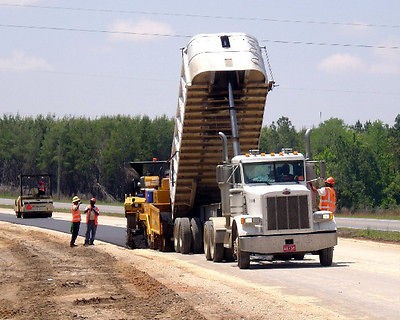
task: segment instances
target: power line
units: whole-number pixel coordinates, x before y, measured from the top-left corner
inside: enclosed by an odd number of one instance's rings
[[[97,33],[120,34],[129,35],[148,36],[152,36],[173,37],[188,38],[193,37],[190,35],[165,34],[159,33],[145,33],[141,32],[121,31],[106,30],[96,29],[71,28],[63,27],[52,27],[44,26],[24,25],[4,24],[0,24],[0,27],[12,28],[29,29],[44,30],[63,31],[82,32],[93,33]]]
[[[400,49],[400,47],[398,46],[389,46],[375,45],[355,44],[336,43],[318,42],[312,42],[292,41],[276,40],[262,39],[261,42],[270,42],[284,44],[295,44],[304,45],[325,46],[329,46],[350,47],[366,48],[385,49]]]
[[[190,38],[194,35],[169,34],[165,33],[149,33],[126,31],[100,30],[102,29],[90,29],[76,28],[56,27],[42,26],[26,25],[0,24],[0,27],[7,28],[31,29],[36,30],[68,31],[75,32],[100,33],[129,35],[142,36],[174,37],[177,38]],[[386,49],[390,49],[395,50],[400,49],[399,46],[368,45],[364,44],[359,44],[318,42],[289,41],[283,40],[262,39],[261,42],[271,42],[281,44],[311,45],[318,46],[331,46],[352,47],[365,48]]]
[[[99,9],[75,7],[52,6],[17,4],[0,4],[0,6],[11,7],[23,7],[41,9],[62,10],[107,13],[133,14],[152,15],[172,16],[179,17],[201,18],[214,19],[236,20],[251,21],[262,21],[282,23],[310,24],[321,25],[349,26],[356,27],[367,27],[390,28],[400,28],[400,25],[378,24],[366,23],[344,22],[325,21],[309,20],[300,20],[267,18],[257,17],[243,17],[233,16],[211,15],[192,14],[184,13],[175,13],[165,12],[149,11],[127,10],[105,9]]]

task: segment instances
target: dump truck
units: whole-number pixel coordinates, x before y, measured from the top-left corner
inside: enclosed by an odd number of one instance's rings
[[[51,175],[49,174],[21,174],[19,177],[19,195],[14,204],[14,209],[17,218],[46,217],[51,217],[54,209],[52,196]]]
[[[125,208],[127,219],[127,246],[137,248],[134,239],[141,234],[148,246],[157,249],[166,250],[170,247],[183,254],[204,252],[206,259],[216,262],[236,260],[240,269],[250,268],[251,255],[263,256],[267,259],[301,259],[308,253],[319,255],[321,264],[326,267],[332,264],[333,248],[337,243],[336,224],[332,212],[315,210],[315,198],[306,183],[324,178],[324,165],[323,161],[312,161],[310,151],[306,156],[295,150],[285,148],[276,153],[265,153],[258,150],[259,141],[267,95],[275,84],[268,79],[261,48],[255,38],[243,33],[222,33],[218,34],[201,34],[193,37],[182,51],[182,66],[179,87],[179,94],[170,159],[165,161],[170,170],[154,170],[147,175],[143,172],[134,194],[126,197]],[[311,149],[307,130],[307,150]],[[160,164],[155,160],[152,167],[157,168]]]

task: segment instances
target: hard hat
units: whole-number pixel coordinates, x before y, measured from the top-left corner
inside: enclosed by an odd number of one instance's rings
[[[331,185],[334,185],[335,181],[333,177],[329,177],[324,181],[327,183]]]
[[[90,202],[96,203],[96,197],[95,199],[94,197],[90,199]]]
[[[75,202],[79,202],[80,201],[79,197],[75,196],[74,196],[72,200],[73,204]]]

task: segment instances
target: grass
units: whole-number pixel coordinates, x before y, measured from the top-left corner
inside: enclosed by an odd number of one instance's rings
[[[390,231],[383,231],[367,229],[364,230],[362,229],[342,228],[338,228],[338,237],[349,238],[378,241],[379,242],[386,242],[400,244],[400,232]]]

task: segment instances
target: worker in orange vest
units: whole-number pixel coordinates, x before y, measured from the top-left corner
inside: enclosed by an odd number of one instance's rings
[[[73,247],[78,246],[75,243],[77,237],[79,232],[81,219],[81,215],[79,207],[81,203],[81,201],[78,196],[74,196],[72,200],[72,204],[71,211],[72,215],[71,226],[71,232],[72,234],[70,243],[70,247]]]
[[[98,217],[100,213],[100,212],[97,206],[95,206],[96,200],[96,198],[91,198],[90,200],[90,204],[85,208],[86,218],[87,227],[84,246],[91,245],[93,246],[96,233],[98,222]]]
[[[335,181],[333,177],[329,177],[324,181],[325,187],[319,188],[318,190],[315,186],[314,187],[310,181],[309,185],[310,187],[314,192],[318,192],[320,198],[319,205],[319,209],[322,210],[330,211],[330,212],[334,213],[336,209],[336,194],[334,188]]]
[[[45,195],[45,185],[43,181],[44,180],[39,180],[38,185],[38,196]]]

